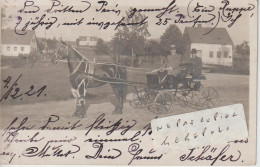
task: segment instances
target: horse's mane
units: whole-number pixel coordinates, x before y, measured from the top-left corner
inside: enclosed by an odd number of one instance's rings
[[[87,61],[88,62],[92,62],[90,63],[94,62],[90,60],[90,59],[83,55],[79,52],[73,47],[72,46],[67,44],[68,47],[72,49],[73,53],[79,58],[81,58]]]
[[[65,42],[63,41],[62,40],[62,44],[70,48],[71,50],[72,48],[73,53],[79,58],[84,59],[86,62],[93,63],[101,65],[115,66],[122,67],[126,68],[126,66],[121,65],[123,64],[117,63],[111,63],[113,62],[109,63],[97,63],[93,61],[92,62],[89,58],[82,54],[73,47]]]

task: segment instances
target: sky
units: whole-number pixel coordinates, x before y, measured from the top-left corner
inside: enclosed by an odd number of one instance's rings
[[[90,3],[91,4],[90,8],[85,12],[81,13],[46,13],[45,10],[50,9],[54,2],[50,0],[36,0],[35,2],[31,1],[27,2],[28,7],[23,11],[36,10],[39,6],[40,10],[35,13],[20,13],[17,11],[23,9],[26,0],[3,0],[3,6],[6,10],[6,14],[12,18],[6,25],[2,26],[2,28],[9,28],[14,29],[17,22],[17,16],[21,16],[22,20],[18,28],[19,29],[23,28],[28,21],[33,21],[36,17],[40,17],[44,14],[46,14],[46,19],[52,17],[57,17],[58,21],[48,30],[40,26],[35,31],[37,36],[51,38],[55,37],[70,41],[75,41],[80,36],[96,36],[105,40],[106,41],[110,41],[116,31],[112,25],[105,30],[98,30],[97,26],[86,26],[85,23],[92,21],[98,21],[108,22],[118,21],[125,15],[125,11],[131,7],[136,7],[137,9],[146,8],[144,9],[151,8],[152,9],[166,7],[170,4],[171,0],[160,1],[151,0],[149,1],[145,0],[141,1],[133,0],[129,1],[123,0],[125,1],[109,1],[106,9],[120,10],[119,16],[114,12],[104,12],[106,13],[97,12],[96,9],[98,9],[102,6],[95,1],[80,2],[84,0],[68,1],[56,1],[55,3],[60,6],[55,6],[53,9],[63,9],[67,4],[70,8],[73,4],[74,9],[86,9]],[[242,13],[242,15],[230,29],[226,26],[230,23],[226,23],[220,20],[218,27],[225,27],[233,40],[234,44],[239,44],[245,41],[249,41],[250,26],[249,22],[253,12],[251,11]],[[177,11],[187,16],[187,10],[192,11],[198,2],[209,9],[209,5],[213,5],[216,9],[224,5],[219,2],[217,4],[216,1],[211,0],[207,1],[203,1],[204,3],[200,3],[202,1],[195,0],[186,0],[184,1],[176,0],[176,3],[178,10],[170,14],[166,14],[162,19],[175,17]],[[146,11],[145,15],[148,16],[148,29],[151,35],[148,39],[159,39],[166,29],[171,24],[157,26],[155,23],[159,21],[156,17],[158,12],[147,13]],[[79,19],[84,18],[82,25],[66,26],[61,26],[57,27],[58,24],[65,22],[75,22],[75,19],[81,20]],[[248,2],[242,1],[246,4],[238,3],[236,1],[232,1],[234,5],[233,6],[239,7],[244,7],[248,6]],[[191,27],[193,24],[176,24],[183,33],[185,27]],[[205,18],[209,18],[207,13],[194,13],[194,17],[200,14]],[[211,27],[215,26],[208,23],[206,24],[202,24],[202,27]],[[28,26],[27,30],[31,30],[31,26]],[[258,15],[253,14],[253,18]],[[188,9],[187,7],[190,2],[190,6]],[[216,23],[217,19],[212,22]]]

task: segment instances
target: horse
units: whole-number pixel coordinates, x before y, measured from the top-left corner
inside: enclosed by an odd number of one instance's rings
[[[86,96],[88,88],[94,88],[102,86],[106,84],[110,84],[116,97],[116,103],[114,106],[115,108],[113,112],[115,114],[122,114],[123,107],[123,103],[127,93],[127,85],[123,82],[127,80],[127,72],[126,67],[122,66],[118,64],[110,63],[97,63],[91,60],[87,57],[81,54],[74,48],[63,41],[61,41],[61,44],[52,58],[52,63],[56,64],[60,61],[67,61],[68,66],[69,70],[69,80],[71,84],[71,91],[76,100],[76,110],[72,116],[75,117],[84,118],[86,114],[87,109],[86,108]]]

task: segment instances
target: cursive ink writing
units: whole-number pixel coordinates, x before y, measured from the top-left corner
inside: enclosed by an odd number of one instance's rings
[[[155,24],[157,26],[165,26],[171,24],[187,24],[194,27],[198,24],[207,24],[213,27],[203,34],[205,35],[209,34],[218,26],[220,22],[226,22],[229,29],[231,27],[247,13],[251,12],[255,9],[255,5],[250,3],[248,5],[241,7],[233,7],[228,0],[220,1],[219,7],[212,4],[203,5],[203,2],[197,2],[193,4],[193,0],[190,1],[186,10],[182,11],[178,4],[177,0],[173,0],[164,7],[154,8],[147,8],[133,7],[129,9],[127,15],[122,15],[123,11],[117,3],[114,5],[109,4],[107,0],[101,0],[97,1],[94,9],[90,1],[82,0],[77,3],[77,6],[73,5],[68,5],[59,0],[52,0],[50,5],[46,9],[42,9],[33,0],[25,0],[23,6],[18,12],[17,20],[15,28],[15,33],[19,35],[25,35],[27,29],[37,30],[40,26],[48,30],[53,27],[68,26],[90,26],[97,27],[98,30],[105,30],[112,26],[116,30],[121,27],[132,26],[140,27],[146,24],[149,24],[150,19],[158,19]],[[106,14],[111,13],[116,15],[112,20],[103,19],[108,17],[88,17],[88,11],[93,11],[99,14]],[[136,20],[134,17],[138,14],[145,14],[148,13],[156,13],[153,15],[143,16],[140,20]],[[75,14],[76,18],[67,17],[65,15],[68,14]],[[22,14],[30,14],[31,18],[29,17],[23,18]],[[66,17],[67,20],[65,22],[62,17]],[[64,14],[63,16],[57,15],[60,13]],[[254,13],[250,13],[252,18]],[[81,15],[83,12],[86,16]],[[43,15],[36,15],[40,13]],[[21,31],[17,30],[21,28]]]
[[[116,16],[119,16],[121,12],[121,10],[119,9],[107,9],[104,7],[108,5],[108,2],[106,1],[98,1],[98,4],[101,4],[101,7],[98,9],[96,9],[96,12],[106,13],[109,12],[114,12],[114,13],[118,15]],[[114,7],[118,7],[118,3],[117,5]]]
[[[52,5],[49,9],[45,10],[45,12],[50,13],[67,13],[65,12],[74,13],[83,13],[87,11],[91,6],[91,3],[87,1],[81,1],[82,4],[78,6],[83,6],[83,8],[81,9],[74,9],[76,8],[72,5],[73,6],[69,6],[67,5],[66,7],[62,7],[65,6],[58,0],[52,0]],[[60,9],[57,9],[58,8]]]
[[[108,22],[110,21],[106,22],[102,21],[96,22],[97,21],[91,21],[86,23],[87,26],[94,25],[99,27],[99,31],[101,29],[106,29],[111,26],[115,26],[114,30],[116,30],[120,27],[135,26],[142,26],[148,23],[148,17],[143,18],[141,21],[134,22],[136,21],[130,22],[124,22],[125,18],[126,17],[122,17],[118,22]],[[94,20],[94,18],[92,19]]]
[[[75,123],[71,125],[70,121],[69,123],[68,121],[69,126],[54,126],[51,124],[56,123],[59,121],[60,117],[57,115],[51,115],[48,119],[48,120],[44,125],[39,128],[42,130],[72,130],[78,128],[82,126],[82,124],[80,124],[80,120],[77,120]],[[50,126],[51,125],[53,126]]]
[[[28,119],[28,117],[25,117],[16,128],[15,126],[13,125],[17,122],[18,118],[17,116],[10,124],[11,125],[9,125],[4,129],[4,133],[2,135],[3,137],[6,133],[7,134],[14,136],[21,130],[30,130],[36,126],[34,125],[29,125],[25,126],[26,123]]]
[[[67,145],[65,146],[61,145],[57,145],[59,146],[49,144],[49,142],[48,141],[42,149],[41,149],[37,147],[31,147],[27,148],[23,151],[22,155],[26,157],[36,157],[36,156],[41,158],[53,156],[51,157],[68,157],[68,156],[76,153],[80,151],[80,146],[73,144],[69,146]],[[64,151],[65,150],[67,151]]]
[[[248,143],[248,138],[240,140],[234,140],[227,142],[230,143]]]
[[[229,143],[228,145],[221,149],[213,147],[209,145],[202,147],[202,150],[199,150],[199,148],[195,148],[189,149],[189,153],[181,155],[179,159],[182,161],[210,161],[212,166],[213,165],[219,160],[220,161],[226,161],[235,162],[239,160],[241,156],[241,153],[238,149],[236,155],[229,153],[229,154],[227,153],[230,147]],[[218,151],[219,150],[221,151]]]
[[[135,160],[160,160],[162,158],[163,154],[162,154],[155,156],[140,155],[143,151],[143,149],[141,149],[139,144],[137,143],[132,143],[128,148],[128,153],[132,155],[133,156],[129,163],[127,164],[129,165]],[[152,149],[149,152],[149,154],[155,153],[156,151]]]
[[[12,143],[20,143],[24,142],[22,143],[31,142],[38,142],[44,139],[45,137],[38,138],[40,137],[38,137],[39,133],[40,132],[36,132],[35,134],[30,137],[31,136],[26,136],[29,138],[25,139],[18,138],[18,133],[17,133],[14,135],[9,134],[4,140],[4,143],[8,143],[5,147],[6,150]]]
[[[32,1],[26,0],[24,3],[24,5],[22,9],[18,10],[19,13],[37,13],[40,9],[40,7],[39,6],[35,6],[34,3],[34,1]]]
[[[139,138],[137,138],[141,133],[141,131],[137,131],[132,137],[128,138],[113,139],[94,139],[90,138],[84,141],[85,142],[118,142],[127,141],[131,141],[131,142],[139,140]]]
[[[94,156],[88,155],[85,156],[85,158],[90,159],[95,159],[99,158],[108,159],[115,159],[121,156],[122,152],[118,149],[112,148],[113,149],[108,149],[108,151],[107,152],[111,154],[112,151],[113,155],[102,155],[101,153],[103,150],[103,143],[96,142],[92,144],[93,149],[94,148],[97,148],[97,151]]]
[[[122,118],[117,121],[111,125],[104,125],[105,119],[105,115],[104,113],[99,116],[98,117],[92,124],[86,127],[87,130],[88,128],[88,130],[85,135],[87,136],[92,129],[98,130],[96,129],[102,130],[106,129],[107,130],[106,135],[110,135],[111,134],[116,130],[122,130],[121,133],[121,135],[123,135],[129,130],[135,126],[137,122],[136,120],[132,120],[133,123],[129,125],[126,125],[122,124]]]
[[[16,155],[16,154],[12,152],[8,152],[4,151],[0,153],[0,156],[10,156],[11,157],[9,161],[9,165],[10,164]]]
[[[45,29],[48,30],[50,28],[57,22],[58,18],[56,17],[55,16],[46,18],[46,14],[44,14],[40,17],[37,17],[31,18],[31,20],[27,22],[23,25],[22,26],[21,30],[22,32],[26,32],[26,31],[30,25],[31,26],[32,26],[31,30],[35,30],[40,26],[45,26]],[[21,23],[23,19],[21,16],[18,16],[18,22],[16,23],[15,32],[16,34],[21,35],[25,35],[26,33],[22,33],[18,32],[18,27]],[[32,20],[34,19],[34,21],[30,21]]]

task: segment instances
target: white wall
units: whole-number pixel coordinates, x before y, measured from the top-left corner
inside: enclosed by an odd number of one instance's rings
[[[21,53],[22,54],[29,54],[31,50],[31,49],[30,45],[16,45],[6,44],[2,44],[2,54],[0,55],[9,56],[17,56]],[[22,52],[21,48],[24,47],[24,49]],[[6,48],[10,47],[10,48],[9,52],[8,49]],[[15,49],[13,48],[17,47],[17,48],[16,52]]]
[[[225,66],[232,66],[233,55],[232,50],[232,45],[228,45],[210,44],[192,43],[191,45],[191,49],[195,48],[196,49],[201,51],[201,57],[203,64],[224,65]],[[224,51],[228,51],[228,57],[226,58],[224,58]],[[219,58],[217,57],[217,53],[219,50],[221,54],[221,58]],[[210,57],[210,51],[213,51],[213,58]]]
[[[33,35],[31,40],[30,43],[31,44],[26,45],[10,44],[2,44],[1,46],[2,52],[1,50],[1,55],[8,56],[18,56],[20,54],[30,54],[30,52],[37,50],[37,46],[36,37],[37,36]],[[8,47],[10,47],[10,50],[8,50]],[[24,48],[22,52],[22,47]],[[15,47],[17,48],[15,51]]]
[[[98,41],[92,41],[89,40],[85,41],[79,41],[79,45],[84,46],[96,46],[97,42]]]
[[[98,41],[90,41],[89,44],[89,46],[96,46],[97,42]]]

